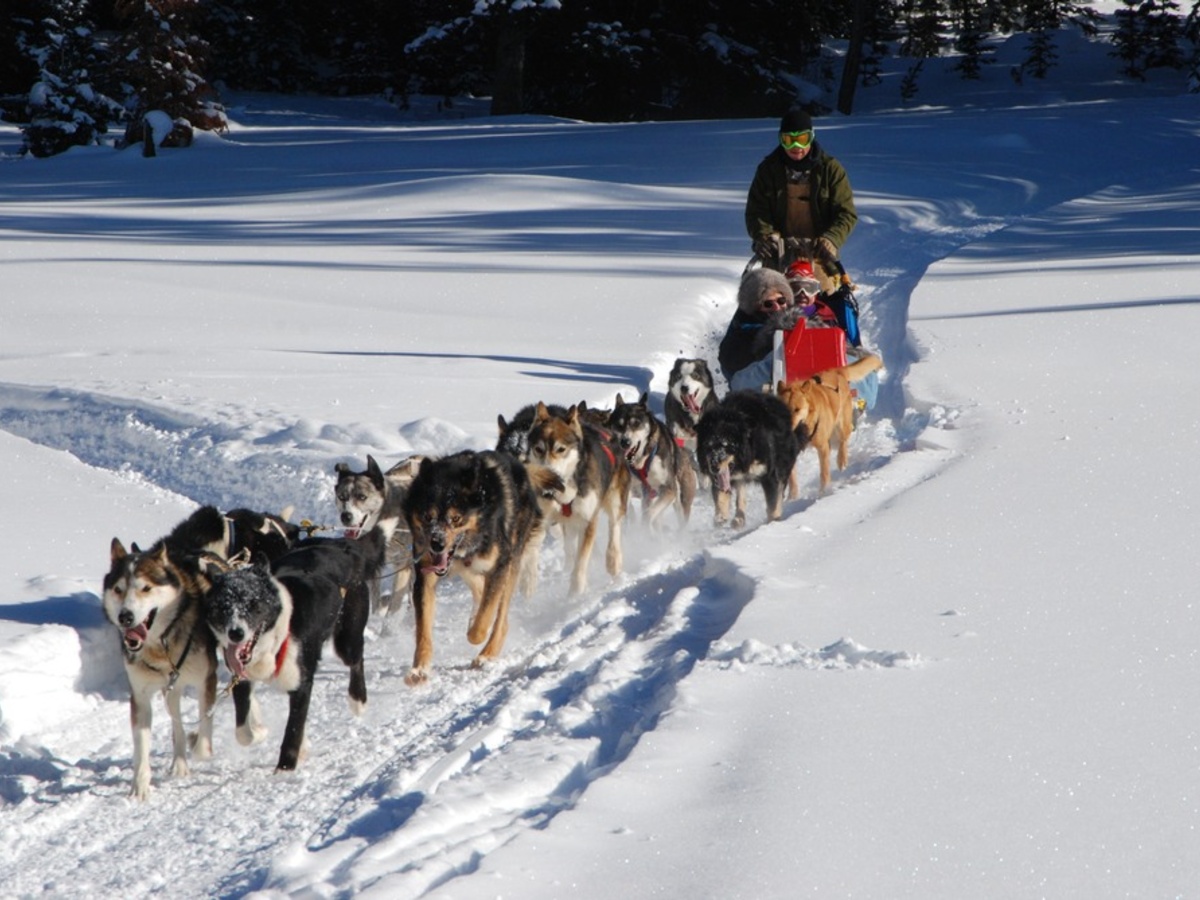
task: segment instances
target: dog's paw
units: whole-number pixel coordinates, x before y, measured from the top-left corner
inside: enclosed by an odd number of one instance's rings
[[[190,775],[190,768],[186,759],[182,757],[178,757],[174,759],[171,771],[172,777],[186,777]]]
[[[266,727],[261,725],[242,725],[237,727],[235,732],[238,743],[243,746],[249,746],[260,743],[267,737],[268,731]]]
[[[366,708],[367,702],[365,699],[359,700],[351,696],[348,699],[349,708],[353,716],[360,717],[364,712]]]
[[[405,684],[411,687],[423,685],[429,681],[429,673],[427,669],[423,667],[414,667],[409,671],[405,677]]]
[[[131,791],[131,797],[141,802],[145,802],[149,799],[151,792],[151,787],[149,774],[147,772],[144,776],[140,774],[136,776]]]
[[[741,529],[745,527],[746,523],[746,519],[744,514],[738,512],[733,518],[730,523],[732,528],[737,529]]]
[[[209,759],[213,756],[213,751],[211,737],[207,735],[202,735],[198,732],[191,732],[188,736],[188,745],[193,758],[199,760]]]

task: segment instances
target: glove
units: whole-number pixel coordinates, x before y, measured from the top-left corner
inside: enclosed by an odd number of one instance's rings
[[[815,242],[814,250],[818,261],[824,267],[831,266],[836,267],[838,259],[838,249],[834,243],[826,237],[820,237]]]
[[[782,239],[776,232],[760,237],[753,242],[752,249],[755,256],[764,262],[771,261],[776,261],[781,258],[782,244]]]

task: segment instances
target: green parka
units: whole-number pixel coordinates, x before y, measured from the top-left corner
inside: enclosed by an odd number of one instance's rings
[[[857,215],[850,183],[843,166],[832,156],[824,152],[819,143],[814,142],[813,148],[804,161],[811,167],[811,210],[818,237],[827,238],[840,250],[857,223]],[[747,198],[745,212],[746,229],[752,241],[776,233],[788,237],[785,230],[787,211],[787,166],[790,161],[781,147],[777,147],[758,164]]]

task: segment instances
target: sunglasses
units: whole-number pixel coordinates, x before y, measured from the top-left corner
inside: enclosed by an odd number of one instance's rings
[[[796,132],[785,132],[781,133],[780,138],[781,145],[787,150],[808,148],[812,144],[814,134],[811,128],[807,130]]]
[[[763,312],[774,312],[788,309],[793,304],[787,299],[782,297],[772,296],[761,300],[758,305],[759,310]]]

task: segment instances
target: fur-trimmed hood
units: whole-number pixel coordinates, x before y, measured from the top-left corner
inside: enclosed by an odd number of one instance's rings
[[[778,291],[790,302],[794,297],[790,284],[783,274],[772,269],[760,268],[753,270],[743,278],[738,291],[738,308],[744,315],[757,315],[760,301],[767,293]]]

